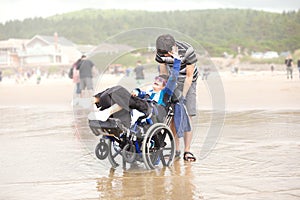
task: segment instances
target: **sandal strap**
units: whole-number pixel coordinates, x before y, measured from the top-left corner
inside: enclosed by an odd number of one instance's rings
[[[190,159],[194,161],[196,161],[196,157],[194,156],[195,155],[190,152],[184,152],[184,154],[183,158],[185,161],[189,161]],[[189,155],[191,156],[188,156]]]

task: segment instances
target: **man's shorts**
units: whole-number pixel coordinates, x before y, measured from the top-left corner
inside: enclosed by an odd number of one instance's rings
[[[93,85],[92,78],[90,77],[86,77],[84,78],[80,78],[80,89],[82,90],[86,89],[89,90],[93,90]]]
[[[197,85],[197,81],[193,81],[191,85],[185,98],[186,102],[185,104],[188,112],[189,116],[196,116],[197,112],[196,107],[196,102],[197,90],[196,92]],[[178,83],[178,90],[179,88],[182,92],[183,91],[183,87],[184,83]]]
[[[294,72],[293,71],[293,68],[291,67],[287,67],[286,70],[290,73]]]

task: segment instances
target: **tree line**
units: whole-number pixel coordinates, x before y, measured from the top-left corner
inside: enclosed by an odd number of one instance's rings
[[[67,38],[77,44],[92,44],[97,45],[107,38],[123,31],[146,27],[162,27],[177,30],[188,35],[198,42],[213,55],[220,55],[224,52],[235,53],[238,46],[247,49],[250,51],[265,51],[272,50],[280,52],[285,51],[294,51],[300,47],[300,10],[291,12],[275,13],[254,10],[234,9],[226,9],[204,10],[150,12],[146,11],[110,10],[87,9],[83,10],[57,15],[46,18],[30,18],[23,20],[13,20],[0,24],[0,40],[4,40],[10,38],[24,38],[29,39],[36,35],[53,35],[54,32],[58,32],[60,36]]]

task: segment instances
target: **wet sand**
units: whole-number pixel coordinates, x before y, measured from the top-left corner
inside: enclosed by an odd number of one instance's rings
[[[73,97],[73,84],[69,79],[45,80],[38,86],[32,81],[19,86],[9,81],[0,83],[0,126],[0,199],[118,199],[274,199],[300,199],[300,166],[298,160],[300,153],[300,103],[300,79],[289,80],[281,73],[272,76],[269,72],[255,74],[251,72],[234,76],[225,72],[221,74],[222,86],[224,87],[226,116],[223,127],[215,147],[205,159],[200,159],[195,163],[186,163],[181,159],[175,162],[173,167],[147,171],[142,167],[125,170],[119,168],[115,170],[111,169],[108,161],[100,161],[96,159],[93,150],[94,146],[99,138],[92,135],[87,126],[86,119],[87,110],[79,108],[74,110],[70,103]],[[211,120],[212,112],[211,94],[207,89],[211,83],[198,80],[199,111],[197,119],[193,119],[195,132],[192,149],[198,157],[210,127],[214,125]],[[111,80],[116,80],[121,77],[113,77],[109,75],[102,78],[102,87],[112,84]]]

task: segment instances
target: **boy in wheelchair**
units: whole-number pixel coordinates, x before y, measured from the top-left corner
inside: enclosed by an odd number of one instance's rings
[[[142,91],[138,88],[134,89],[131,93],[123,87],[118,85],[107,89],[95,95],[95,104],[99,111],[90,113],[87,118],[90,120],[98,120],[104,122],[110,117],[116,118],[120,119],[125,127],[130,127],[132,110],[136,110],[143,114],[139,119],[145,118],[150,123],[163,122],[167,114],[174,91],[176,87],[176,83],[180,68],[181,60],[177,53],[176,49],[173,48],[173,52],[168,53],[173,56],[174,62],[173,68],[169,77],[166,75],[160,75],[156,77],[152,85],[152,89],[148,91]]]
[[[173,138],[173,134],[169,127],[171,121],[173,117],[174,113],[171,105],[174,104],[174,96],[178,98],[178,94],[174,95],[177,80],[181,64],[181,60],[178,55],[175,48],[169,53],[173,58],[174,64],[169,77],[165,75],[160,75],[156,77],[152,85],[152,89],[146,92],[136,89],[130,92],[125,88],[119,85],[107,89],[95,95],[95,104],[99,111],[91,112],[88,116],[90,127],[95,135],[101,135],[99,129],[105,132],[105,136],[110,138],[108,144],[105,143],[104,139],[100,139],[100,143],[96,146],[96,156],[101,160],[105,159],[108,155],[109,160],[113,166],[117,166],[116,155],[121,154],[124,161],[130,163],[140,158],[141,153],[143,161],[148,169],[153,169],[155,165],[159,162],[168,167],[173,161],[175,150],[175,142]],[[142,114],[138,116],[136,121],[131,115],[135,110]],[[117,144],[118,148],[111,148],[112,144]],[[185,118],[187,124],[190,126],[189,118]],[[120,148],[116,154],[111,152]]]

